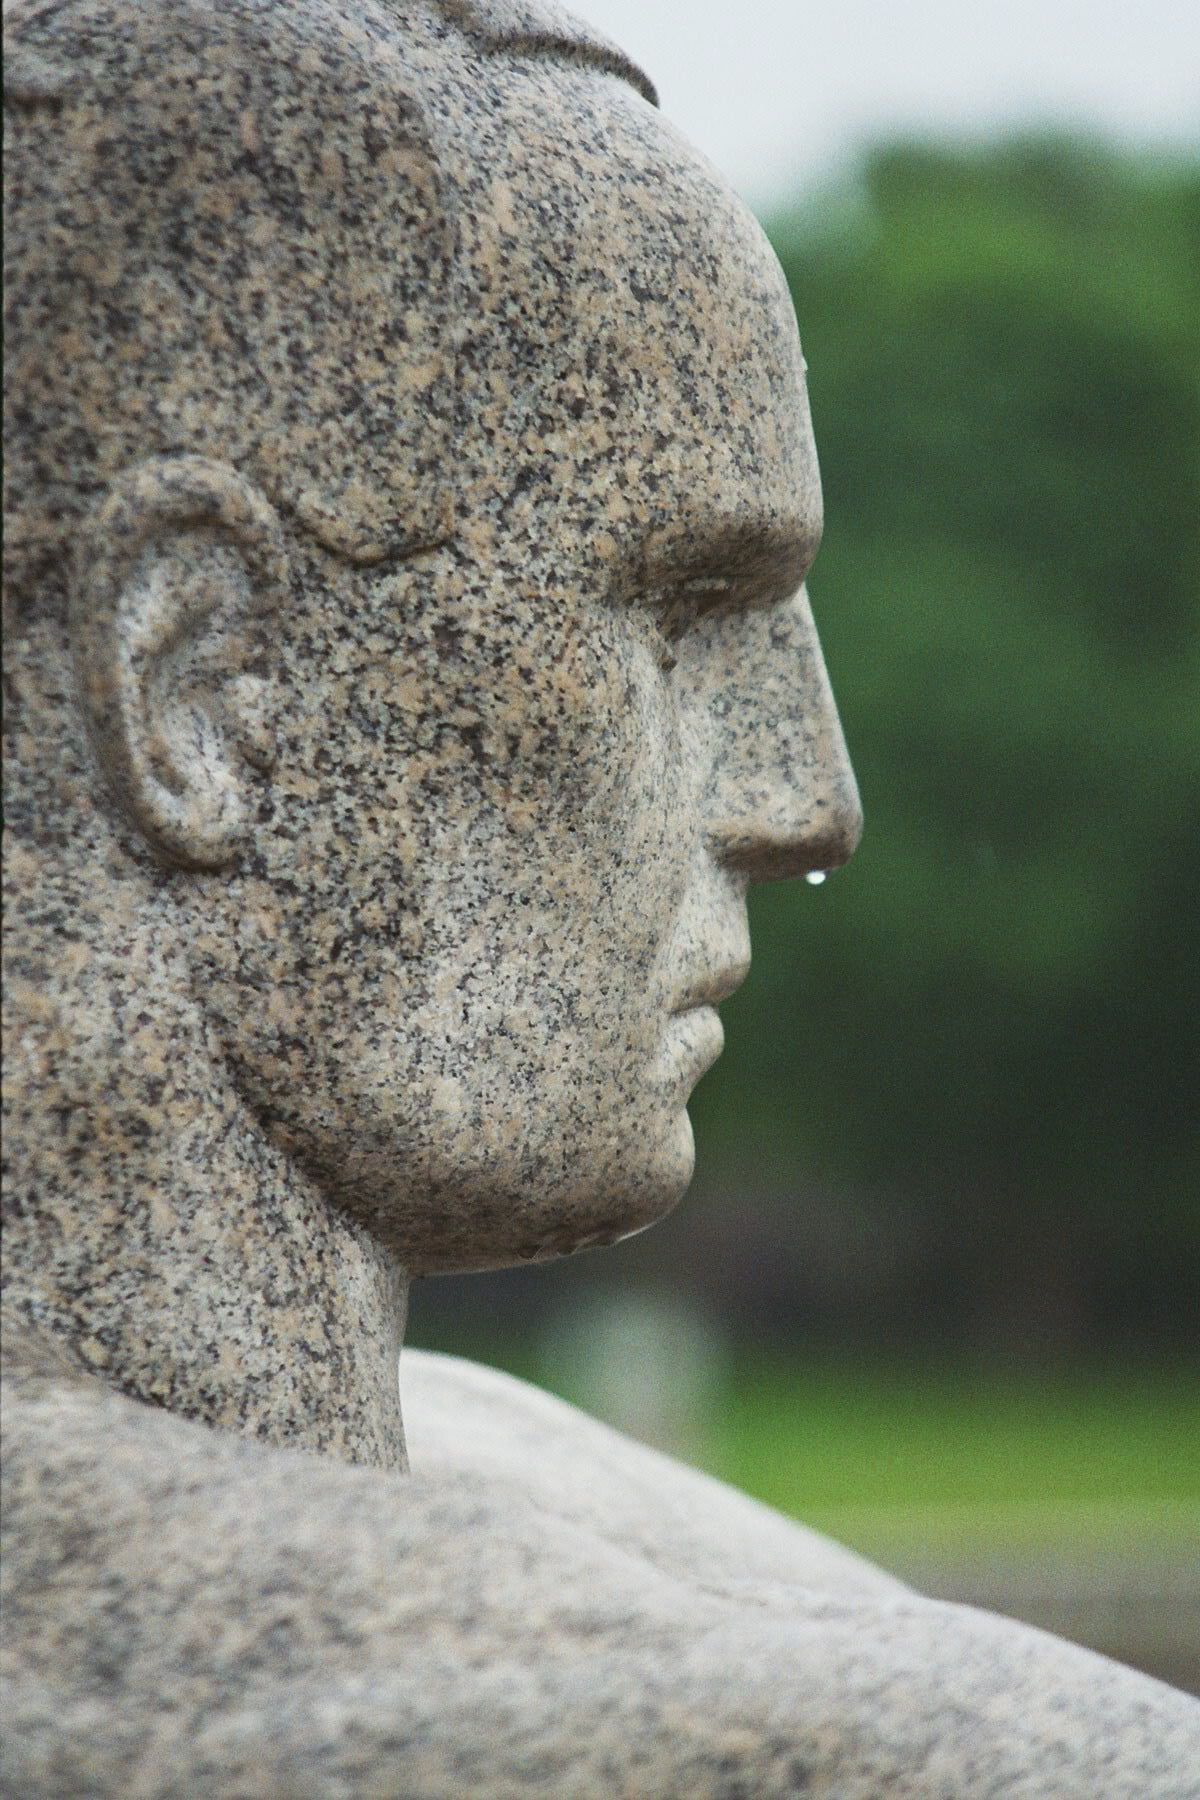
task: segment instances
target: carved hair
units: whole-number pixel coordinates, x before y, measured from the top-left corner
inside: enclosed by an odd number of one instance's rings
[[[53,605],[74,526],[122,471],[148,458],[194,455],[230,462],[256,483],[285,518],[335,554],[363,564],[399,558],[447,539],[452,530],[458,303],[452,148],[443,138],[441,95],[453,59],[496,54],[582,61],[623,77],[653,100],[650,84],[625,58],[554,9],[520,0],[443,0],[439,7],[380,0],[17,0],[6,8],[6,594],[14,608]]]
[[[149,457],[200,455],[232,462],[303,529],[338,554],[363,563],[410,552],[448,535],[456,227],[425,94],[419,31],[403,31],[371,0],[349,13],[334,1],[154,0],[154,4],[75,2],[17,7],[8,30],[7,204],[6,541],[19,585],[61,551],[74,523],[121,471]]]

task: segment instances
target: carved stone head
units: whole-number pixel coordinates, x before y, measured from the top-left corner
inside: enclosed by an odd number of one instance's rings
[[[22,951],[49,994],[106,996],[86,1054],[116,1068],[194,1066],[197,1047],[261,1132],[411,1271],[476,1267],[608,1241],[651,1221],[680,1196],[692,1171],[688,1094],[722,1044],[715,1007],[747,969],[746,885],[843,861],[860,829],[857,800],[802,583],[821,534],[819,483],[792,306],[773,254],[743,206],[661,117],[644,76],[568,16],[541,6],[249,0],[17,0],[11,21],[8,556],[17,706],[12,723],[15,860]],[[63,974],[63,920],[86,973]]]

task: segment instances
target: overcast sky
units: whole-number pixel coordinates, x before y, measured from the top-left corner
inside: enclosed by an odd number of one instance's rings
[[[1200,7],[1195,0],[616,0],[570,0],[573,9],[627,49],[658,85],[665,111],[760,209],[828,176],[863,142],[894,129],[977,134],[1012,124],[1076,124],[1140,142],[1200,146]]]

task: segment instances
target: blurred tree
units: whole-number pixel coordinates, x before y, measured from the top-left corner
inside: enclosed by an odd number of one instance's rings
[[[1089,1334],[1163,1326],[1200,1246],[1200,1050],[1193,943],[1200,857],[1200,172],[1070,143],[1029,141],[974,154],[893,147],[868,160],[863,194],[780,223],[774,233],[802,322],[825,486],[827,533],[812,583],[818,620],[864,796],[868,830],[858,858],[819,892],[782,885],[752,900],[756,973],[728,1010],[731,1055],[696,1097],[697,1129],[710,1154],[748,1140],[795,1180],[907,1190],[937,1229],[946,1309],[1010,1345],[1074,1344]]]

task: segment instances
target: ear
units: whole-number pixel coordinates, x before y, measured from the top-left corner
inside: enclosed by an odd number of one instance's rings
[[[83,704],[96,752],[117,803],[153,851],[169,865],[215,870],[237,859],[244,833],[250,765],[263,767],[271,755],[261,714],[265,684],[255,671],[256,653],[264,647],[263,615],[283,597],[286,569],[280,523],[265,497],[230,466],[192,456],[144,463],[114,484],[85,527],[76,548],[71,620]]]

